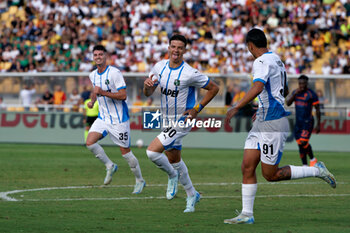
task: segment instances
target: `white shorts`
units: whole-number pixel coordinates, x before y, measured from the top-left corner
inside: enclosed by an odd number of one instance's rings
[[[175,149],[180,150],[182,149],[182,138],[188,134],[191,130],[191,127],[184,128],[176,127],[170,127],[166,128],[163,128],[163,131],[157,136],[160,141],[164,147],[165,150]]]
[[[89,131],[90,132],[97,132],[103,135],[104,138],[108,133],[113,142],[121,147],[125,148],[129,148],[130,146],[130,126],[129,121],[126,121],[119,124],[111,124],[102,120],[99,118],[97,118],[92,125]]]
[[[256,121],[253,124],[253,126],[248,135],[245,144],[244,149],[256,149],[260,150],[260,158],[261,162],[271,165],[275,165],[279,163],[281,159],[286,140],[289,133],[289,123],[287,118],[285,117],[276,120],[260,122]]]

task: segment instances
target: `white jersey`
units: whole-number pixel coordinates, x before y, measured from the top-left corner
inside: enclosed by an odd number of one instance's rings
[[[123,100],[117,100],[104,96],[97,96],[97,100],[99,105],[99,118],[108,123],[113,124],[119,124],[128,120],[129,118],[127,103]],[[98,73],[98,70],[96,69],[90,73],[89,77],[93,85],[93,87],[97,86],[101,88],[102,90],[110,92],[115,93],[122,89],[126,88],[125,82],[121,72],[116,68],[111,66],[107,66],[105,70],[101,73]]]
[[[285,100],[284,93],[285,87],[287,84],[286,72],[285,67],[283,63],[277,55],[271,52],[267,52],[261,56],[256,59],[253,64],[253,82],[259,81],[265,84],[263,91],[258,95],[259,102],[259,106],[257,116],[258,121],[267,121],[279,119],[286,116],[291,114],[285,110],[284,105]]]
[[[208,85],[209,79],[206,75],[202,74],[196,69],[192,68],[189,64],[183,61],[179,67],[175,68],[169,68],[169,60],[163,60],[155,64],[149,75],[150,78],[153,74],[153,80],[158,79],[158,84],[155,84],[160,86],[161,96],[161,110],[163,119],[171,120],[179,120],[182,115],[186,110],[191,109],[195,106],[197,93],[196,88],[203,88]]]

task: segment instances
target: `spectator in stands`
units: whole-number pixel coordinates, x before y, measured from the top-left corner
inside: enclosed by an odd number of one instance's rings
[[[149,97],[145,102],[143,106],[148,107],[155,107],[154,103],[153,102],[153,98],[151,97]]]
[[[20,92],[20,98],[22,106],[23,106],[25,111],[29,111],[32,103],[33,97],[33,96],[36,92],[34,85],[30,86],[27,84],[25,84],[23,89]]]
[[[245,92],[241,90],[241,88],[239,84],[235,84],[233,87],[234,97],[233,97],[231,105],[235,105],[237,103],[244,97],[246,93]]]
[[[55,89],[53,96],[54,94],[54,105],[56,105],[55,108],[57,111],[61,111],[63,110],[63,106],[66,100],[66,95],[64,91],[63,91],[61,86],[56,86],[56,91]]]
[[[4,100],[2,96],[0,96],[0,112],[2,110],[6,110],[6,106],[7,107],[5,103],[4,104]]]
[[[136,100],[133,104],[132,107],[132,111],[130,112],[135,113],[136,113],[141,111],[140,106],[141,108],[144,104],[141,98],[141,95],[137,95]]]
[[[332,68],[329,63],[330,62],[325,61],[323,64],[322,69],[322,73],[326,75],[331,73],[332,69]]]
[[[228,85],[227,88],[225,96],[225,106],[227,107],[231,107],[231,105],[233,98],[234,93],[233,91],[233,87],[232,85]]]
[[[338,62],[335,62],[332,67],[331,73],[337,75],[342,73],[343,71],[342,67],[339,66]]]
[[[322,115],[324,115],[324,110],[323,112],[324,106],[326,103],[327,105],[329,101],[328,100],[324,95],[322,90],[318,89],[316,92],[317,95],[319,100],[319,104],[320,110]]]
[[[80,96],[77,88],[74,88],[72,92],[69,97],[69,104],[71,105],[71,109],[73,112],[77,112],[79,111],[79,107],[81,98],[81,96]]]
[[[54,101],[53,94],[51,93],[49,89],[46,89],[44,93],[41,98],[35,103],[40,106],[38,106],[39,111],[43,111],[43,110],[47,111],[53,109],[49,106],[52,105],[53,105]]]
[[[86,100],[90,98],[91,91],[89,90],[87,85],[84,85],[83,88],[83,90],[81,94],[81,103],[84,103]]]
[[[138,68],[148,71],[152,64],[148,64],[149,59],[159,60],[163,50],[167,48],[167,36],[178,30],[189,38],[193,49],[197,47],[197,54],[193,56],[193,62],[196,56],[201,57],[204,70],[209,70],[211,65],[208,61],[218,60],[218,67],[225,67],[225,60],[234,56],[237,61],[241,58],[238,54],[239,47],[243,45],[242,40],[250,27],[258,27],[265,30],[271,42],[270,46],[272,51],[280,54],[282,50],[292,52],[292,58],[297,60],[292,51],[298,45],[303,46],[309,61],[323,56],[325,47],[337,44],[341,40],[349,37],[349,26],[347,22],[350,6],[348,1],[335,1],[331,6],[321,1],[305,1],[297,6],[293,1],[185,1],[180,0],[144,1],[114,1],[113,7],[107,4],[97,4],[93,1],[52,1],[36,0],[34,1],[25,1],[23,16],[10,15],[6,17],[0,17],[0,51],[3,56],[3,61],[12,63],[12,71],[25,71],[33,63],[37,70],[48,71],[62,70],[73,71],[77,69],[74,65],[81,64],[78,71],[88,71],[92,69],[90,62],[91,58],[91,45],[100,40],[105,43],[110,55],[110,64],[114,64],[126,71],[131,67],[138,72]],[[229,69],[218,68],[222,72],[232,69],[236,72],[243,72],[251,69],[246,50],[239,64],[231,63]],[[9,10],[9,4],[0,0],[0,14]],[[130,58],[137,52],[143,52],[144,56],[142,60]],[[223,59],[219,59],[221,49],[225,50]],[[213,49],[208,48],[208,44],[213,44]],[[296,66],[297,73],[302,71]],[[34,56],[34,62],[28,61]],[[16,64],[19,59],[20,66]],[[125,56],[127,61],[122,60]]]

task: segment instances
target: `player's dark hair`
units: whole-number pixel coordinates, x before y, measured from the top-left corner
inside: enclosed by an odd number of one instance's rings
[[[171,41],[176,40],[182,41],[185,45],[186,48],[187,44],[187,41],[186,37],[180,34],[174,34],[174,36],[173,34],[169,40],[169,46],[171,43]]]
[[[246,43],[250,42],[254,44],[257,48],[266,48],[267,46],[267,40],[265,34],[262,30],[255,28],[249,31],[246,36]]]
[[[106,48],[102,45],[95,45],[93,49],[93,52],[97,50],[100,51],[106,52]]]
[[[304,80],[308,81],[309,80],[308,76],[304,75],[300,75],[302,76],[299,76],[298,80]]]

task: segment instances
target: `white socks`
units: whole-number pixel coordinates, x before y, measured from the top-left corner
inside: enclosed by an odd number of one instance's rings
[[[319,169],[315,167],[311,167],[297,166],[289,165],[291,170],[291,179],[296,179],[308,177],[318,177],[319,175]]]
[[[253,210],[255,197],[257,189],[257,185],[256,183],[254,184],[242,184],[242,206],[243,206],[241,214],[248,216],[252,216],[253,214]]]
[[[195,191],[196,191],[192,184],[191,180],[189,176],[187,167],[183,161],[182,158],[180,162],[171,164],[179,173],[179,180],[180,182],[183,186],[185,190],[188,197],[193,196],[195,195]]]
[[[101,162],[105,164],[106,168],[109,168],[113,166],[113,163],[106,154],[103,149],[98,143],[95,143],[89,146],[86,146]]]
[[[131,150],[129,153],[123,155],[123,157],[127,162],[128,163],[131,170],[135,176],[136,180],[136,182],[139,182],[144,181],[139,164],[138,160],[137,159],[132,152]]]
[[[162,153],[155,152],[148,150],[146,150],[147,155],[152,162],[156,164],[159,168],[166,172],[170,178],[173,178],[178,175],[177,174],[176,170],[172,167],[166,155]]]

